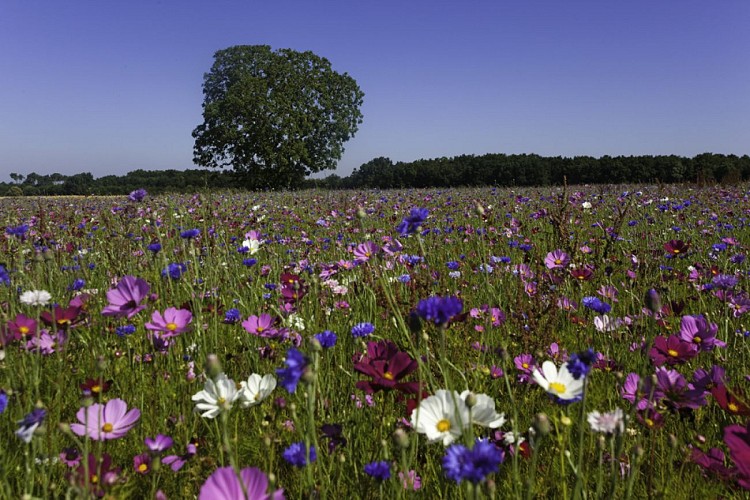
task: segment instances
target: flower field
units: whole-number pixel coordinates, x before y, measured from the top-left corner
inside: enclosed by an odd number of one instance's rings
[[[748,266],[750,195],[747,186],[698,188],[682,186],[581,186],[538,189],[469,189],[271,193],[206,192],[192,196],[151,197],[141,189],[124,198],[0,198],[0,435],[0,497],[5,498],[412,498],[741,498],[750,488],[750,344]]]

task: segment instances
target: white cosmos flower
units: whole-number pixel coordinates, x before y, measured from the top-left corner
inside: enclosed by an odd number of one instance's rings
[[[594,323],[597,331],[602,332],[608,332],[616,330],[622,325],[622,321],[618,318],[614,319],[605,314],[605,315],[594,317]]]
[[[191,399],[196,403],[196,410],[200,412],[202,417],[209,418],[214,418],[223,411],[229,411],[239,395],[234,381],[228,378],[224,373],[220,373],[215,380],[207,379],[204,385],[204,390],[193,395]]]
[[[532,375],[537,384],[550,394],[562,400],[569,401],[577,399],[583,394],[584,376],[576,380],[568,370],[566,364],[563,364],[559,370],[553,362],[548,360],[542,364],[542,371],[540,372],[538,368],[533,371]]]
[[[258,252],[260,248],[261,243],[259,240],[255,239],[248,239],[243,241],[242,245],[247,248],[248,248],[248,252],[251,256],[252,255]]]
[[[262,377],[258,374],[252,373],[246,382],[242,380],[238,398],[240,405],[244,408],[255,406],[268,397],[275,388],[277,383],[276,379],[273,375],[269,374]]]
[[[495,401],[489,396],[485,394],[474,394],[476,401],[475,405],[471,409],[471,417],[474,424],[495,429],[500,427],[505,423],[506,419],[504,413],[498,414],[495,410]],[[464,402],[471,391],[465,390],[459,395]]]
[[[21,294],[19,299],[22,304],[34,306],[45,306],[49,303],[52,298],[51,294],[44,290],[30,290]]]
[[[592,208],[592,204],[590,202],[586,201],[581,204],[581,205],[583,209],[587,210]]]
[[[419,433],[425,434],[430,443],[442,441],[443,445],[447,446],[460,437],[464,429],[469,426],[469,409],[457,391],[448,391],[441,388],[433,395],[421,401],[419,407],[413,410],[411,416],[411,423],[413,427]]]
[[[622,434],[624,431],[624,414],[622,409],[618,408],[613,411],[601,414],[600,412],[596,411],[588,413],[587,420],[594,431],[609,434],[617,433]]]

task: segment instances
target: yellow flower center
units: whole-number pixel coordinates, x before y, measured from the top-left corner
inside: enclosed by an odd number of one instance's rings
[[[217,405],[221,405],[225,403],[226,401],[226,399],[222,397],[219,397],[217,400]]]
[[[679,355],[679,354],[676,350],[672,349],[670,349],[666,352],[671,356],[674,357],[678,357]]]
[[[702,341],[703,340],[699,337],[697,336],[693,338],[693,342],[697,343],[701,343]]]
[[[390,371],[386,371],[383,376],[385,379],[390,380],[394,380],[394,376]]]
[[[645,421],[648,427],[653,427],[654,425],[654,421],[651,419],[650,418],[646,418]]]
[[[447,419],[441,419],[441,420],[437,422],[436,427],[439,432],[448,432],[451,428],[451,422]]]
[[[673,251],[674,254],[679,254],[680,252],[680,250],[675,248]]]
[[[98,484],[99,480],[98,476],[96,474],[92,474],[90,477],[90,483],[96,485],[94,484]]]
[[[148,465],[145,463],[143,463],[138,466],[138,471],[142,473],[146,472],[148,469]]]
[[[166,329],[170,331],[174,331],[177,329],[177,325],[175,323],[171,322],[165,325]]]
[[[62,318],[57,320],[58,325],[65,325],[70,323],[70,320],[68,319]]]
[[[259,325],[256,329],[257,332],[260,333],[264,331],[264,327],[260,326]]]
[[[736,413],[739,412],[739,407],[736,403],[732,402],[729,402],[727,406],[730,412]]]
[[[112,432],[113,428],[113,425],[110,423],[105,423],[102,427],[102,431],[107,433]]]
[[[21,326],[19,329],[19,332],[23,335],[24,335],[28,334],[30,330],[29,328],[25,326]]]
[[[557,265],[561,265],[562,263],[563,262],[559,259],[555,259],[554,263]]]
[[[527,369],[529,368],[529,364],[524,362],[523,364],[522,362],[522,368]]]
[[[563,394],[566,390],[566,385],[559,382],[551,382],[549,385],[549,389],[554,392],[558,394]]]
[[[98,394],[101,390],[101,386],[97,384],[94,384],[90,389],[90,390],[92,393],[96,393]]]

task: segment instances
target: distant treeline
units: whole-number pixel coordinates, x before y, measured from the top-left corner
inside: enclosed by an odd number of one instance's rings
[[[750,180],[750,155],[741,156],[706,153],[691,158],[676,156],[605,156],[598,158],[588,156],[564,157],[544,157],[533,154],[507,155],[503,154],[465,155],[450,158],[422,159],[411,162],[394,162],[384,157],[376,158],[354,170],[349,176],[343,177],[333,174],[321,179],[307,179],[302,187],[333,189],[454,187],[461,186],[539,186],[571,184],[650,183],[733,183]],[[41,175],[32,172],[27,175],[11,173],[12,182],[0,182],[0,195],[13,196],[57,195],[122,195],[143,187],[151,194],[175,192],[187,193],[202,189],[243,189],[252,183],[240,174],[227,170],[193,169],[189,170],[134,170],[122,176],[110,175],[95,179],[89,172],[67,176],[61,174]]]

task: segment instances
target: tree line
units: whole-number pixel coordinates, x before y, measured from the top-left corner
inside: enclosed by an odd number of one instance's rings
[[[302,188],[338,189],[455,187],[462,186],[542,186],[568,184],[653,183],[734,183],[750,180],[750,155],[742,156],[704,153],[691,158],[673,155],[610,156],[545,157],[534,154],[511,154],[463,155],[449,158],[421,159],[411,162],[395,162],[385,157],[376,158],[364,164],[345,177],[334,174],[318,179],[307,178],[302,184]],[[152,194],[175,193],[188,193],[203,189],[257,189],[258,185],[251,173],[228,170],[202,169],[148,171],[139,169],[121,176],[111,175],[96,178],[90,173],[81,173],[68,176],[57,173],[47,175],[10,173],[11,182],[0,182],[0,195],[10,196],[69,195],[123,195],[142,187]]]

